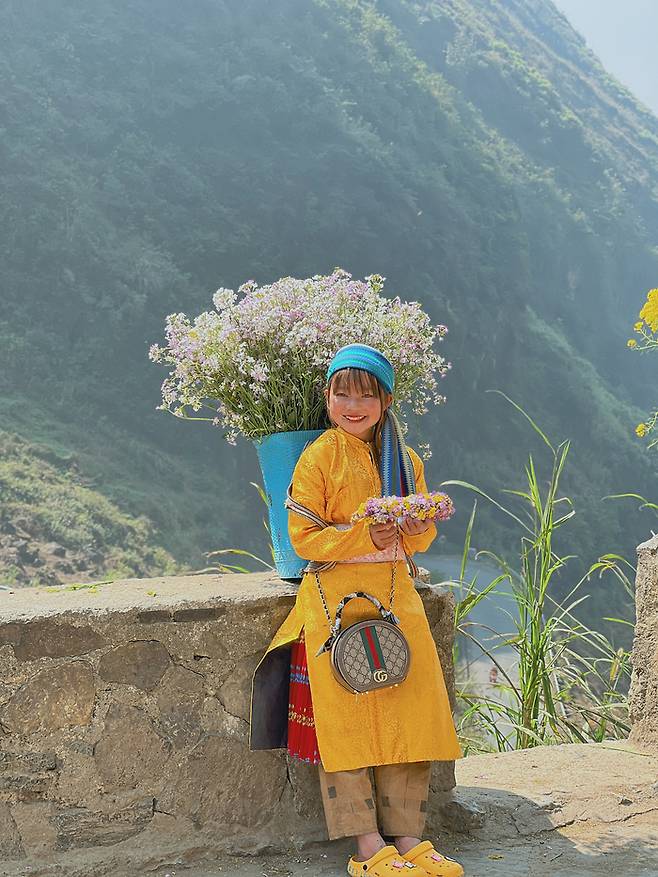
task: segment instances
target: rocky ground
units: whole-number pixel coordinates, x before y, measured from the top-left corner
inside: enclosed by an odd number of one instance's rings
[[[463,862],[468,877],[588,877],[592,875],[622,875],[626,877],[658,877],[658,755],[638,751],[624,743],[548,747],[507,754],[470,757],[458,763],[458,789],[453,803],[445,809],[445,832],[435,840],[437,847]],[[342,876],[350,847],[349,841],[315,845],[305,850],[275,855],[262,848],[256,856],[222,857],[213,861],[196,861],[193,848],[183,857],[173,854],[181,839],[172,838],[172,853],[160,847],[150,849],[142,836],[140,849],[132,851],[129,842],[116,845],[111,861],[105,849],[103,861],[82,850],[36,870],[24,863],[0,874],[15,877],[24,874],[58,877],[134,877],[145,874],[161,877],[331,877]]]
[[[464,864],[467,877],[585,877],[589,875],[623,875],[627,877],[658,877],[658,756],[639,753],[622,743],[601,745],[565,746],[537,749],[503,755],[478,756],[462,760],[457,767],[458,790],[447,817],[447,830],[435,845]],[[349,844],[327,844],[323,848],[289,856],[261,856],[255,859],[227,859],[209,867],[189,869],[176,864],[153,871],[160,877],[234,877],[301,877],[307,875],[334,877],[345,874],[344,864],[350,851]]]

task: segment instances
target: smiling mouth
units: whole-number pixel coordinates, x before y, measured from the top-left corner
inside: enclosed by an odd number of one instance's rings
[[[367,418],[364,416],[357,416],[359,417],[344,415],[344,418],[350,422],[355,423],[360,422]]]

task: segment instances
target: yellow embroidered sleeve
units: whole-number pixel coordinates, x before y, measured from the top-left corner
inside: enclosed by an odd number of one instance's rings
[[[368,525],[362,521],[355,524],[346,530],[338,530],[334,525],[323,529],[290,510],[288,517],[288,524],[290,539],[293,547],[300,557],[320,562],[345,560],[352,557],[370,553],[376,549],[370,537]],[[326,504],[327,486],[322,468],[303,453],[294,471],[292,490],[293,499],[312,511],[326,521]]]
[[[436,537],[437,533],[437,529],[435,524],[431,523],[429,529],[423,533],[415,536],[412,536],[402,533],[402,543],[406,553],[411,555],[417,552],[423,552],[427,550]],[[427,492],[427,486],[424,473],[424,465],[421,459],[413,449],[408,448],[414,469],[417,493]]]

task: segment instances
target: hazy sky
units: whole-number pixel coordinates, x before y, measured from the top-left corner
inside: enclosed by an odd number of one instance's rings
[[[556,6],[566,14],[572,24],[585,38],[589,46],[598,56],[608,71],[634,92],[637,97],[658,115],[658,0],[553,0]]]

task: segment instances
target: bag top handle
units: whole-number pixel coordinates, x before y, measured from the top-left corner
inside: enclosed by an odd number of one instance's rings
[[[399,625],[399,619],[391,610],[387,610],[377,598],[365,592],[357,591],[344,596],[337,606],[335,620],[331,627],[331,634],[315,655],[319,656],[326,651],[330,651],[334,643],[341,631],[343,609],[352,599],[361,598],[369,600],[379,612],[383,620],[395,625]]]

